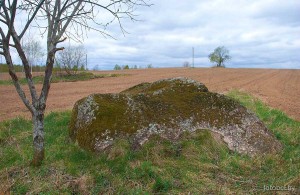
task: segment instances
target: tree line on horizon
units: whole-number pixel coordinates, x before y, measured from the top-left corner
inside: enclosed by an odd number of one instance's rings
[[[87,65],[86,58],[86,52],[83,45],[73,46],[70,45],[61,52],[58,55],[55,59],[54,72],[62,74],[63,71],[69,75],[76,75],[78,71],[83,71],[88,70]],[[45,71],[45,65],[39,65],[35,64],[43,55],[40,49],[41,47],[38,41],[33,40],[31,41],[27,41],[24,45],[25,50],[28,54],[31,63],[31,72],[41,72]],[[229,54],[229,50],[224,46],[219,46],[211,53],[210,53],[208,57],[211,63],[216,63],[214,67],[225,67],[225,62],[229,61],[232,57]],[[142,69],[143,67],[135,65],[131,67],[127,64],[123,66],[116,64],[113,69],[114,70]],[[9,68],[8,68],[7,64],[0,64],[0,72],[9,72]],[[24,72],[24,67],[21,65],[15,65],[15,72]],[[190,61],[183,61],[183,68],[190,68],[191,66]],[[145,68],[153,68],[152,64],[148,64]],[[94,71],[98,70],[97,64],[93,69]]]

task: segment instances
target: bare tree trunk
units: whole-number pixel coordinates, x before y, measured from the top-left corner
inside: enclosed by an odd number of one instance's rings
[[[33,125],[33,139],[34,153],[33,158],[31,164],[34,166],[39,166],[41,165],[44,158],[44,111],[40,110],[38,110],[32,115]]]
[[[67,39],[62,36],[69,35],[76,40],[78,40],[77,35],[82,34],[85,29],[92,29],[99,32],[105,36],[112,37],[105,32],[106,26],[102,31],[102,25],[96,21],[96,8],[100,8],[112,14],[113,18],[117,20],[123,33],[125,32],[121,23],[121,19],[124,15],[134,21],[134,7],[142,5],[149,6],[142,0],[118,0],[103,4],[99,1],[85,0],[67,0],[63,1],[59,0],[52,1],[48,0],[28,0],[24,1],[12,0],[7,1],[0,0],[0,55],[4,55],[9,69],[9,73],[15,86],[17,92],[25,105],[32,114],[33,128],[33,135],[34,155],[31,164],[35,166],[41,165],[44,158],[44,113],[51,83],[51,79],[55,55],[56,52],[64,49],[63,47],[57,48],[56,45],[63,42]],[[26,54],[24,52],[24,48],[21,43],[22,38],[35,19],[42,21],[39,19],[47,19],[48,25],[44,28],[47,33],[47,58],[45,70],[45,75],[42,89],[39,97],[32,78],[32,65],[30,68]],[[21,86],[15,71],[14,65],[12,60],[10,48],[15,48],[22,62],[32,102],[30,102]],[[26,24],[22,27],[20,32],[15,27],[15,20],[20,11],[28,14],[27,20]],[[100,26],[101,28],[93,28],[87,21],[91,21]],[[44,29],[43,25],[36,24],[39,29]],[[13,43],[9,42],[12,38]],[[21,17],[24,15],[18,15]]]

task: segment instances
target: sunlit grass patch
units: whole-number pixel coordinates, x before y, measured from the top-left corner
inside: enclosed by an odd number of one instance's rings
[[[68,128],[71,112],[52,113],[46,116],[45,121],[46,158],[40,168],[34,168],[29,165],[32,155],[32,126],[30,120],[16,119],[0,123],[0,194],[5,191],[14,194],[62,194],[80,193],[85,194],[89,193],[96,194],[143,194],[148,193],[167,194],[231,194],[260,193],[264,185],[283,186],[291,186],[300,190],[300,123],[291,119],[280,111],[268,107],[258,100],[247,94],[232,90],[228,95],[236,99],[256,114],[268,127],[284,145],[282,153],[275,155],[269,155],[253,158],[230,151],[219,136],[207,130],[200,130],[193,134],[187,133],[183,134],[178,142],[171,142],[155,136],[141,148],[134,150],[127,139],[117,140],[116,144],[108,151],[96,154],[88,152],[78,147],[77,143],[72,143],[68,137]]]

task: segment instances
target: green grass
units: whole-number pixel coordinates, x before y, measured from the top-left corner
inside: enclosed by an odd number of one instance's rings
[[[59,76],[54,74],[53,74],[51,82],[53,83],[64,82],[70,82],[83,81],[100,78],[113,77],[126,76],[123,74],[95,74],[88,72],[81,72],[75,75],[70,75],[64,74]],[[42,83],[44,79],[44,76],[35,76],[34,75],[33,80],[35,84]],[[0,80],[0,85],[13,85],[13,84],[12,80]],[[26,78],[22,78],[18,80],[22,85],[27,84],[27,82]]]
[[[71,112],[52,113],[45,117],[46,147],[46,158],[42,166],[38,168],[34,168],[29,165],[32,154],[31,120],[16,119],[0,123],[0,193],[6,189],[13,194],[22,194],[26,193],[35,194],[70,194],[74,193],[87,194],[101,194],[105,193],[116,194],[179,194],[229,194],[262,193],[263,185],[284,186],[291,186],[300,190],[300,123],[291,119],[283,113],[268,107],[248,94],[232,91],[228,95],[238,100],[244,105],[257,114],[284,145],[284,150],[279,154],[252,158],[234,153],[229,151],[225,144],[213,138],[214,136],[208,131],[203,130],[193,134],[184,134],[180,142],[174,143],[155,137],[140,149],[134,151],[127,140],[119,139],[109,152],[98,154],[92,154],[81,149],[69,140],[67,130]]]

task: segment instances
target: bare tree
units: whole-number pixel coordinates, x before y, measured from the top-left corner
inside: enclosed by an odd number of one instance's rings
[[[40,61],[42,58],[44,54],[42,51],[43,51],[43,49],[40,42],[37,40],[33,39],[33,37],[28,35],[24,41],[22,41],[22,47],[27,58],[28,64],[29,62],[31,74],[32,74],[32,68],[35,64],[36,66],[39,60]]]
[[[148,64],[147,67],[149,69],[153,68],[153,65],[152,64]]]
[[[61,42],[65,41],[67,37],[77,40],[81,37],[86,30],[92,29],[97,31],[104,36],[111,36],[105,32],[107,25],[116,20],[124,34],[125,31],[122,26],[122,20],[125,19],[135,20],[134,10],[138,6],[151,6],[143,0],[112,0],[108,1],[88,0],[0,0],[0,22],[2,23],[0,27],[0,55],[4,56],[9,69],[9,73],[12,79],[17,92],[25,105],[32,114],[33,128],[33,139],[34,153],[31,165],[40,166],[44,158],[44,113],[46,108],[46,104],[49,92],[54,61],[56,52],[65,49],[58,46]],[[37,26],[45,35],[47,39],[47,46],[45,75],[42,88],[39,96],[33,81],[28,59],[21,44],[22,39],[30,26]],[[31,98],[29,99],[26,95],[20,84],[14,68],[11,52],[12,47],[16,50],[22,62],[24,68],[25,74],[29,88]],[[105,11],[111,15],[111,21],[102,23],[101,16],[98,16],[99,10]],[[23,17],[27,17],[26,23],[21,27],[16,28],[17,21],[17,17]]]
[[[77,71],[83,66],[84,68],[85,63],[85,59],[86,53],[83,46],[81,45],[77,46],[69,46],[65,48],[62,52],[58,53],[57,57],[56,58],[56,62],[60,64],[58,65],[65,70],[68,75],[72,75],[77,74]]]
[[[183,67],[187,68],[190,67],[190,63],[187,61],[186,60],[183,64]]]

